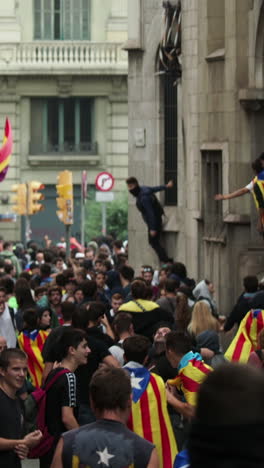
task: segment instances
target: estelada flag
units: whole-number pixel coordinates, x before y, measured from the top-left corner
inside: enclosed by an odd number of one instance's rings
[[[28,358],[28,369],[33,385],[37,388],[41,387],[42,381],[42,376],[44,367],[44,363],[41,352],[49,332],[42,330],[38,330],[30,331],[24,330],[19,334],[18,339],[19,347],[27,354]]]
[[[149,441],[155,444],[159,458],[160,468],[172,468],[178,451],[176,442],[167,408],[165,385],[161,377],[151,373],[145,367],[135,368],[124,367],[128,370],[131,376],[132,396],[132,405],[130,417],[128,423],[128,427],[134,432]]]
[[[10,122],[7,118],[5,124],[5,131],[4,135],[3,144],[1,148],[0,149],[0,181],[1,183],[4,179],[6,175],[8,170],[12,152],[13,144],[12,130]]]
[[[262,208],[264,208],[264,170],[254,177],[253,182],[253,190],[252,192],[253,196],[257,209]]]
[[[264,327],[264,310],[258,309],[251,309],[244,318],[241,322],[237,332],[225,354],[225,356],[228,360],[243,363],[247,363],[251,352],[256,350],[258,345],[257,342],[257,338],[259,333]]]
[[[190,352],[183,356],[178,368],[178,375],[173,379],[168,380],[168,384],[176,387],[178,391],[182,392],[187,402],[188,403],[194,406],[196,405],[197,395],[200,386],[207,376],[212,370],[211,367],[204,363],[200,354],[197,353]]]

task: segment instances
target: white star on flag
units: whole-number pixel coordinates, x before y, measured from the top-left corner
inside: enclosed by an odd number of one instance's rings
[[[142,390],[140,383],[143,379],[144,380],[143,378],[139,378],[135,377],[135,375],[132,371],[131,376],[131,384],[132,388]]]
[[[115,456],[108,453],[108,450],[106,446],[105,448],[102,452],[98,451],[95,452],[99,455],[100,459],[98,462],[98,464],[102,463],[106,465],[107,466],[109,466],[109,460]]]

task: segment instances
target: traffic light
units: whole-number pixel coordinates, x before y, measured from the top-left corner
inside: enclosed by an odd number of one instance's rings
[[[18,184],[12,185],[11,190],[17,194],[13,196],[12,195],[12,200],[15,204],[12,208],[14,212],[20,215],[26,215],[27,213],[27,189],[26,184],[22,183],[24,184]]]
[[[72,172],[66,170],[58,174],[57,180],[58,184],[56,186],[58,196],[57,199],[57,204],[58,208],[57,215],[60,221],[64,223],[65,225],[69,225],[73,224],[73,193],[72,176]]]
[[[45,206],[38,202],[44,199],[45,198],[43,194],[38,192],[40,190],[44,189],[45,187],[41,182],[35,181],[32,181],[28,182],[28,215],[33,215],[43,210]]]

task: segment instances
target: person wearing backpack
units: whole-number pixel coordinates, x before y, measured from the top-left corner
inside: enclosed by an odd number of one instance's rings
[[[47,431],[43,429],[43,434],[46,432],[53,437],[53,443],[47,452],[40,457],[40,468],[49,468],[50,466],[57,443],[62,433],[68,430],[74,429],[79,427],[76,417],[77,407],[76,378],[74,373],[79,366],[87,363],[87,358],[90,351],[87,343],[85,331],[69,328],[62,335],[58,344],[61,361],[59,366],[50,372],[44,384],[44,389],[48,387],[46,394],[46,403],[45,408],[41,410],[46,415],[45,422]],[[38,447],[35,448],[35,457],[37,457],[37,451]],[[54,381],[54,377],[59,374],[59,377]],[[52,386],[48,385],[53,380]]]
[[[21,468],[21,460],[27,457],[29,449],[38,443],[42,437],[41,430],[34,431],[25,436],[23,424],[23,406],[21,400],[17,397],[17,393],[22,387],[25,381],[25,377],[27,373],[27,356],[22,350],[15,348],[9,348],[2,351],[0,357],[0,412],[1,416],[0,421],[0,466],[3,468]]]
[[[129,177],[126,182],[129,191],[136,199],[136,204],[137,208],[141,213],[144,221],[148,228],[148,240],[150,245],[155,251],[161,262],[167,262],[171,259],[169,259],[165,250],[160,243],[160,238],[162,230],[162,217],[164,214],[163,208],[154,193],[173,187],[173,180],[169,181],[166,185],[152,187],[144,186],[140,186],[136,178],[134,177]]]

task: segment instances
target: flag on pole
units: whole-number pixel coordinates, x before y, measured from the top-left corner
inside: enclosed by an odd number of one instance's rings
[[[200,354],[197,353],[190,352],[183,356],[178,369],[178,374],[175,379],[168,380],[168,384],[174,386],[183,393],[185,398],[188,403],[194,406],[196,405],[197,395],[200,386],[207,376],[212,370],[211,367],[204,363]]]
[[[0,182],[2,182],[5,178],[9,167],[11,156],[13,145],[12,129],[11,126],[9,119],[7,117],[5,124],[5,131],[4,135],[3,144],[1,148],[0,149]]]
[[[238,330],[234,338],[226,352],[225,356],[228,360],[243,363],[247,363],[251,352],[256,350],[258,345],[257,342],[257,338],[259,333],[264,327],[264,310],[258,309],[253,309],[249,311],[241,322]]]
[[[42,375],[44,367],[44,364],[41,352],[49,332],[43,330],[39,330],[29,331],[25,330],[19,334],[18,339],[18,343],[20,348],[27,354],[28,358],[28,369],[33,385],[37,388],[41,387],[42,381]]]

